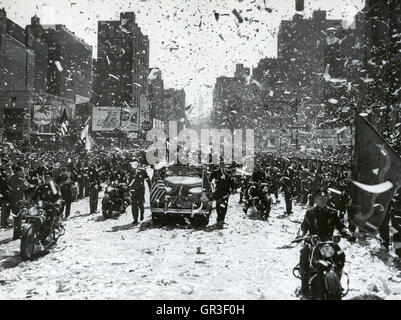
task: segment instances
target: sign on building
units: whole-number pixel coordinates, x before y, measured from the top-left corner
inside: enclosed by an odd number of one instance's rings
[[[52,105],[48,104],[43,104],[45,105],[34,105],[33,110],[34,111],[33,118],[33,122],[38,125],[41,126],[47,125],[51,123],[52,121]]]
[[[92,131],[112,131],[120,127],[120,116],[121,112],[120,108],[114,107],[93,107],[92,118]]]

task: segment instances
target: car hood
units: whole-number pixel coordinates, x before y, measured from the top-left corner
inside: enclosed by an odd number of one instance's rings
[[[198,177],[184,176],[171,176],[164,178],[164,182],[169,185],[174,186],[186,186],[190,187],[197,186],[202,186],[202,178]]]

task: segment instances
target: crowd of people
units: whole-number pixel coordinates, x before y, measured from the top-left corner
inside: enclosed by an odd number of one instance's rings
[[[62,203],[59,209],[61,215],[66,219],[70,216],[72,202],[89,196],[89,213],[98,213],[98,197],[102,182],[109,180],[123,180],[129,170],[133,153],[116,148],[107,150],[95,147],[90,153],[81,150],[77,151],[64,149],[54,150],[37,149],[29,148],[22,151],[10,144],[6,144],[1,150],[0,177],[1,227],[6,228],[12,227],[8,222],[11,213],[14,218],[14,238],[17,239],[20,226],[18,211],[18,204],[20,200],[33,200],[41,186],[45,185],[52,180],[60,191]]]
[[[138,164],[146,165],[146,156],[138,150],[122,150],[118,148],[96,148],[89,153],[81,150],[77,151],[61,149],[57,150],[49,150],[28,148],[22,151],[17,149],[3,148],[1,156],[0,177],[1,181],[2,211],[1,227],[9,227],[8,220],[10,213],[16,216],[18,209],[17,204],[19,200],[32,198],[36,189],[45,183],[47,177],[51,177],[60,189],[63,203],[60,211],[64,218],[69,218],[71,211],[71,202],[89,197],[89,210],[91,214],[98,211],[98,195],[101,188],[101,183],[107,181],[126,181],[132,169],[130,162],[136,157],[132,154],[139,154]],[[256,155],[255,160],[255,167],[251,175],[242,175],[240,202],[246,197],[250,184],[257,185],[263,183],[268,185],[270,193],[278,199],[279,190],[283,192],[285,200],[287,214],[292,214],[292,204],[294,200],[313,206],[314,202],[313,191],[323,187],[331,189],[330,205],[337,210],[344,217],[349,196],[348,189],[350,170],[349,165],[332,163],[325,161],[268,155]],[[228,179],[225,183],[217,183],[216,195],[219,201],[230,187]],[[217,181],[222,177],[227,178],[218,169],[215,173],[212,169],[211,178]],[[229,170],[226,176],[235,175],[234,171]],[[219,222],[225,223],[221,216],[226,214],[220,214]],[[140,207],[142,216],[143,214],[140,202]],[[143,184],[143,180],[137,183]]]
[[[10,212],[13,216],[14,239],[20,238],[21,217],[18,213],[20,200],[43,200],[53,202],[58,216],[67,219],[70,215],[72,202],[89,196],[89,214],[98,213],[99,193],[104,182],[115,181],[126,184],[130,193],[133,219],[133,225],[138,224],[138,218],[144,220],[145,182],[151,190],[151,181],[145,169],[147,164],[144,149],[121,150],[115,147],[110,148],[96,147],[88,153],[84,150],[50,150],[27,148],[21,151],[9,144],[1,150],[0,177],[1,228],[12,228],[8,223]],[[244,212],[250,208],[249,198],[256,196],[265,201],[263,217],[268,220],[272,204],[279,201],[279,193],[284,194],[285,206],[283,217],[293,215],[293,201],[309,206],[299,231],[299,237],[313,233],[325,238],[332,236],[335,229],[350,240],[355,241],[353,234],[355,226],[349,223],[352,218],[348,209],[350,197],[351,168],[350,163],[341,163],[308,158],[259,154],[255,156],[255,164],[252,172],[246,172],[234,164],[225,164],[221,157],[219,165],[208,165],[209,181],[213,183],[213,197],[217,215],[216,228],[223,228],[227,212],[229,195],[240,190],[240,203],[245,201]],[[301,251],[300,270],[302,281],[302,290],[306,291],[306,286],[308,267],[309,248],[306,244]],[[338,259],[339,265],[343,264],[345,257],[340,255]],[[393,206],[395,211],[398,207],[396,202]],[[396,199],[401,198],[396,194]]]

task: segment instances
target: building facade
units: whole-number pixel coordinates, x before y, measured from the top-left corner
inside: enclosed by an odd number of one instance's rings
[[[30,140],[31,135],[42,134],[54,134],[58,131],[57,126],[64,108],[71,119],[73,118],[76,104],[91,99],[91,89],[92,49],[62,25],[48,26],[42,26],[38,17],[32,17],[31,24],[24,29],[7,18],[4,8],[0,13],[0,63],[1,67],[0,76],[0,123],[5,132],[4,137],[12,141]]]
[[[162,77],[162,71],[158,68],[150,68],[148,78],[148,95],[153,122],[153,127],[158,128],[164,130],[165,123],[164,120],[166,116],[166,112],[164,108],[164,83]]]
[[[98,39],[97,76],[97,85],[95,89],[95,105],[99,106],[124,109],[131,114],[131,119],[135,119],[136,123],[132,123],[127,130],[137,132],[142,131],[140,124],[144,122],[140,118],[140,114],[150,114],[150,111],[144,113],[143,109],[149,107],[147,92],[147,80],[149,69],[149,41],[148,36],[144,35],[136,22],[135,12],[122,12],[118,21],[98,21]]]
[[[185,111],[186,95],[184,89],[179,90],[169,88],[171,89],[164,89],[163,100],[163,107],[165,111],[164,124],[165,132],[168,136],[170,134],[169,129],[169,121],[177,121],[177,127],[178,133],[185,128],[186,119],[185,115]]]

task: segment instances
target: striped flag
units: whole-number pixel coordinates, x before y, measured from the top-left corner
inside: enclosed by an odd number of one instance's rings
[[[159,171],[155,170],[151,181],[151,188],[150,197],[151,203],[156,201],[157,200],[161,201],[159,200],[163,199],[166,193],[166,187],[160,175]]]
[[[61,136],[65,136],[67,134],[68,130],[69,122],[68,123],[68,118],[67,113],[65,108],[60,119],[59,125],[60,123],[59,130]]]

